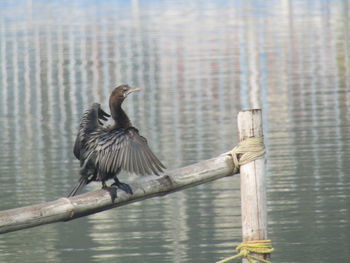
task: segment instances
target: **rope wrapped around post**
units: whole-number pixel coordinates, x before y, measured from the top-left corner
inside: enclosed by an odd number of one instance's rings
[[[265,149],[263,139],[263,137],[257,137],[255,138],[249,138],[245,140],[240,142],[236,147],[234,147],[230,154],[232,156],[234,167],[234,173],[238,172],[241,165],[248,163],[255,160],[263,157],[265,153]]]
[[[217,263],[226,263],[239,258],[246,258],[250,263],[254,263],[258,261],[262,263],[270,263],[270,261],[256,257],[252,255],[250,255],[250,253],[263,254],[268,254],[272,253],[274,249],[272,248],[271,244],[271,240],[254,240],[252,241],[246,241],[239,244],[236,248],[238,252],[238,254],[224,259],[216,262]]]

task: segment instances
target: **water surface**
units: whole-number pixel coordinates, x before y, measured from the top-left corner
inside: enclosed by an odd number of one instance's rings
[[[66,195],[78,179],[79,165],[71,152],[80,116],[92,102],[99,102],[108,110],[108,96],[114,86],[123,82],[144,90],[127,98],[125,107],[134,125],[147,137],[152,149],[169,168],[175,168],[215,156],[232,148],[237,142],[236,114],[242,109],[261,107],[263,111],[265,140],[267,148],[269,235],[276,250],[273,256],[273,262],[341,262],[350,258],[350,200],[349,158],[350,146],[350,48],[349,1],[106,1],[0,1],[0,210],[53,200]],[[233,247],[241,241],[239,177],[235,176],[162,197],[156,198],[65,223],[59,223],[2,235],[0,239],[0,262],[124,262],[212,262],[234,253]],[[87,190],[99,189],[100,184],[93,184]]]

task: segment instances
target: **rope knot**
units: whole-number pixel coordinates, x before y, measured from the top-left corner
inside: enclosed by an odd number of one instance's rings
[[[265,152],[265,148],[263,140],[263,137],[258,137],[254,138],[249,138],[239,142],[237,146],[233,148],[233,149],[230,153],[232,157],[234,166],[234,173],[238,172],[240,166],[260,158],[264,156]]]
[[[240,254],[242,258],[246,258],[248,257],[250,252],[246,247],[241,247],[243,248],[238,249],[238,247],[235,249],[238,250],[239,254],[239,256]]]
[[[270,261],[251,255],[251,253],[260,254],[268,254],[272,253],[274,249],[272,247],[271,240],[256,240],[252,241],[246,241],[239,244],[236,248],[238,254],[234,256],[226,258],[215,263],[226,263],[235,259],[240,258],[246,258],[250,263],[254,263],[258,261],[262,263],[271,263]]]

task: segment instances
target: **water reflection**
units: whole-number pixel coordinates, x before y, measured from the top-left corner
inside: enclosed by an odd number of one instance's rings
[[[74,1],[67,2],[22,1],[1,1],[0,6],[0,183],[1,210],[54,199],[67,194],[78,176],[78,164],[70,152],[80,115],[89,104],[98,100],[106,109],[109,92],[119,82],[143,88],[142,93],[129,97],[125,107],[134,123],[148,139],[155,152],[170,168],[182,166],[227,151],[236,141],[236,114],[241,108],[262,107],[268,154],[270,233],[277,249],[273,259],[277,262],[312,262],[341,261],[349,256],[345,245],[350,241],[346,231],[349,223],[349,165],[347,161],[350,134],[349,117],[350,90],[349,5],[348,1],[321,2],[313,1],[227,1],[178,1],[130,1]],[[165,197],[102,213],[64,224],[57,224],[5,235],[0,238],[0,262],[69,262],[73,258],[80,262],[211,262],[232,253],[232,246],[240,240],[239,193],[238,178],[229,178]],[[325,254],[330,245],[336,255]],[[92,185],[90,190],[100,186]]]

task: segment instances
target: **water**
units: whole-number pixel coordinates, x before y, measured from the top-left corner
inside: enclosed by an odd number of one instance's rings
[[[263,109],[265,140],[268,152],[268,189],[269,235],[276,250],[272,262],[344,262],[350,258],[350,176],[349,152],[350,144],[350,1],[47,1],[4,1],[0,3],[0,206],[1,210],[53,200],[66,195],[77,180],[79,167],[71,151],[80,115],[93,102],[100,102],[106,110],[108,95],[115,84],[126,83],[144,90],[129,97],[124,106],[133,122],[148,139],[152,149],[169,168],[179,167],[215,156],[232,148],[237,142],[236,115],[240,109],[259,107]],[[2,235],[0,239],[0,262],[212,262],[233,254],[233,247],[241,241],[239,179],[235,176],[169,195],[97,214],[66,223],[59,223]],[[100,184],[93,184],[87,190],[99,189]]]

